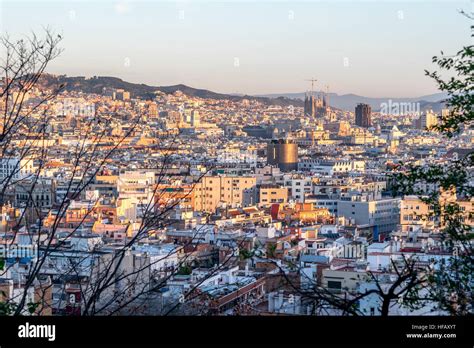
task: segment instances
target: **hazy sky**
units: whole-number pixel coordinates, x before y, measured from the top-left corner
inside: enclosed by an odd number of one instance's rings
[[[424,75],[424,69],[432,67],[431,58],[442,50],[446,53],[454,53],[471,41],[469,27],[472,22],[458,13],[458,9],[473,10],[470,0],[366,1],[309,0],[303,1],[207,1],[203,0],[173,1],[38,1],[0,0],[0,29],[16,37],[49,26],[62,34],[64,52],[50,67],[49,72],[85,76],[100,75],[117,76],[128,81],[158,85],[186,84],[219,92],[256,94],[263,93],[300,92],[309,89],[310,83],[303,80],[314,77],[318,79],[317,88],[328,85],[331,92],[356,94],[375,97],[406,97],[419,96],[437,92],[434,83]]]

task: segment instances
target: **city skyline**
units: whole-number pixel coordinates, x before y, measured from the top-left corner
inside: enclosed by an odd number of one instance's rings
[[[427,343],[468,343],[467,321],[474,312],[474,158],[473,67],[474,8],[466,1],[264,1],[190,0],[106,2],[50,0],[0,2],[0,316],[4,322],[0,345],[54,342],[60,344],[140,344],[144,339],[175,344],[228,343],[232,333],[245,342],[264,344],[301,342],[338,344]],[[257,341],[246,335],[250,328],[258,328]]]
[[[93,3],[89,1],[64,2],[58,1],[4,1],[0,2],[1,30],[13,36],[24,35],[43,26],[48,26],[62,35],[64,52],[47,72],[72,76],[115,76],[131,82],[159,86],[182,84],[222,93],[261,94],[296,93],[311,89],[306,79],[314,77],[318,79],[316,90],[325,90],[328,84],[331,92],[342,94],[354,94],[371,97],[417,97],[438,92],[433,82],[424,75],[424,70],[432,67],[431,58],[442,50],[448,54],[455,53],[460,46],[468,44],[469,21],[459,14],[458,9],[469,9],[470,1],[422,1],[401,3],[352,1],[334,2],[245,2],[240,4],[224,1],[209,2],[203,1],[138,1]],[[28,22],[17,20],[24,17],[30,18]]]

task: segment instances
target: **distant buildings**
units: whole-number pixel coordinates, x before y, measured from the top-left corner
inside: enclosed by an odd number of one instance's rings
[[[111,98],[114,100],[126,101],[130,100],[131,97],[130,92],[126,91],[123,89],[116,89],[108,87],[104,87],[102,91],[103,95]]]
[[[45,314],[80,315],[89,295],[81,290],[95,286],[98,271],[118,255],[124,255],[119,271],[131,277],[122,277],[97,299],[101,304],[126,302],[142,288],[147,292],[146,309],[136,302],[141,314],[160,315],[173,308],[173,314],[271,315],[275,314],[332,315],[342,314],[328,304],[320,313],[310,301],[286,284],[288,278],[303,289],[317,285],[334,295],[347,298],[374,285],[366,279],[370,271],[383,281],[382,286],[392,286],[392,260],[401,260],[402,255],[418,258],[424,264],[434,258],[451,257],[453,249],[441,242],[439,233],[445,221],[435,216],[435,207],[414,196],[390,196],[390,170],[404,170],[400,163],[439,164],[462,158],[472,152],[474,131],[466,128],[461,135],[446,142],[438,134],[424,131],[437,121],[437,115],[429,111],[421,116],[371,112],[370,106],[360,103],[356,109],[356,127],[353,112],[328,108],[327,99],[308,95],[303,106],[286,107],[265,104],[255,100],[212,99],[189,96],[180,92],[169,94],[158,92],[150,99],[132,98],[127,91],[105,87],[102,95],[66,90],[56,102],[64,107],[52,116],[47,139],[27,127],[15,134],[11,151],[0,158],[0,188],[5,188],[0,214],[0,259],[5,260],[7,272],[0,274],[0,300],[16,297],[27,291],[28,301],[35,302],[36,291],[49,289],[39,309]],[[465,224],[474,228],[474,201],[462,196],[444,195],[442,202],[458,203]],[[49,238],[54,233],[54,250],[50,249],[37,279],[26,289],[25,279],[40,255],[45,255]],[[369,297],[356,303],[364,315],[380,314],[378,298]],[[70,156],[84,142],[84,159],[93,159],[90,166],[79,168]],[[92,113],[76,112],[70,105],[92,105]],[[25,146],[44,154],[44,158],[24,155]],[[32,121],[42,121],[45,109],[32,112]],[[105,120],[90,127],[91,114]],[[428,194],[437,188],[433,184],[419,188]],[[32,91],[29,102],[41,96],[40,91]],[[412,314],[408,308],[394,313]],[[130,242],[133,246],[126,251],[122,247]],[[161,283],[160,291],[148,292]],[[94,161],[107,155],[107,162]],[[129,306],[119,313],[130,314]],[[111,151],[123,136],[120,146]]]
[[[318,98],[311,94],[312,95],[306,95],[305,97],[304,108],[304,112],[305,116],[311,117],[313,118],[318,117],[316,118],[321,118],[325,116],[328,110],[327,109],[327,102],[326,97],[318,97]]]
[[[307,116],[311,117],[315,117],[316,115],[317,101],[314,95],[307,95],[305,96],[304,109],[304,114]]]
[[[438,123],[438,117],[432,110],[428,110],[421,114],[421,115],[418,121],[417,127],[421,130],[429,130]]]
[[[191,113],[191,126],[194,127],[199,127],[200,125],[200,116],[199,111],[195,110],[194,109]]]
[[[337,207],[339,217],[343,216],[347,219],[352,219],[356,225],[362,225],[372,226],[376,229],[374,232],[374,239],[376,240],[378,236],[383,235],[387,236],[391,232],[395,231],[400,221],[400,198],[388,198],[376,197],[369,195],[357,195],[350,197],[344,198],[339,201]]]
[[[115,99],[123,101],[126,101],[130,99],[130,92],[126,91],[122,89],[117,89],[115,93]]]
[[[27,176],[34,173],[35,168],[33,160],[26,158],[0,158],[0,180],[6,180],[7,182],[12,179],[16,180]]]
[[[372,126],[371,113],[371,106],[367,104],[363,104],[361,103],[356,106],[355,111],[355,123],[356,125],[361,127],[368,128]]]
[[[259,201],[261,206],[270,206],[276,203],[287,203],[288,199],[288,188],[273,184],[267,184],[259,186]]]
[[[217,207],[226,205],[231,207],[242,205],[245,200],[251,201],[253,196],[255,195],[254,191],[256,188],[256,177],[230,176],[204,176],[194,189],[195,201],[195,210],[199,211],[214,212]],[[248,202],[254,204],[256,203],[254,198],[254,202]]]
[[[271,165],[276,165],[283,171],[288,171],[297,170],[298,164],[298,146],[293,140],[289,139],[280,139],[276,140],[272,140],[268,143],[267,148],[267,163]]]
[[[322,161],[318,159],[302,159],[298,164],[298,170],[304,172],[320,173],[324,175],[330,175],[343,173],[347,173],[351,171],[364,172],[365,168],[365,162],[352,160],[348,161]]]

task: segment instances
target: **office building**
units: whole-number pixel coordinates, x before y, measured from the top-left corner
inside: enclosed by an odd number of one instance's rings
[[[356,106],[355,113],[355,123],[356,125],[361,127],[368,128],[372,126],[371,113],[371,106],[367,104],[363,104],[361,103]]]

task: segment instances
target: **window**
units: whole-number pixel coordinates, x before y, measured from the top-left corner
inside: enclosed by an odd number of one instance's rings
[[[341,290],[341,282],[339,281],[328,281],[328,288],[331,289],[337,290]]]

